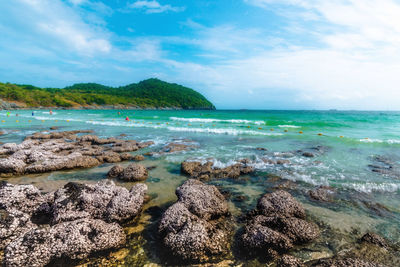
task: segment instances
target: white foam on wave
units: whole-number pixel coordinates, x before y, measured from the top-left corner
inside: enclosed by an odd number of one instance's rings
[[[278,125],[278,127],[283,128],[301,128],[301,126],[291,125]]]
[[[384,141],[380,139],[372,139],[368,138],[364,138],[359,140],[360,142],[369,143],[383,143]]]
[[[160,128],[164,128],[166,127],[162,125],[146,124],[142,124],[130,122],[126,122],[106,121],[86,121],[85,123],[96,125],[114,126],[119,127],[117,126],[130,127],[139,127],[144,128],[142,127],[148,128],[152,128],[156,129]]]
[[[175,127],[167,127],[167,129],[171,131],[186,132],[207,133],[217,134],[236,135],[251,135],[272,136],[278,136],[283,134],[277,133],[267,133],[259,131],[247,130],[242,130],[226,128],[195,128]]]
[[[363,138],[364,139],[359,139],[360,142],[367,143],[379,143],[396,144],[400,144],[400,140],[396,139],[391,139],[385,140],[379,139]]]
[[[168,126],[164,124],[157,125],[151,124],[142,124],[126,122],[112,122],[90,121],[86,121],[86,123],[97,125],[115,126],[132,127],[141,127],[157,129],[161,128],[171,130],[169,131],[184,132],[204,133],[215,134],[238,135],[250,135],[273,136],[278,136],[283,135],[280,133],[267,133],[259,131],[247,130],[242,130],[225,128],[194,128],[178,127]]]
[[[261,125],[266,123],[263,121],[257,121],[238,119],[234,119],[226,120],[211,118],[189,118],[175,117],[171,117],[168,119],[175,121],[194,122],[204,123],[219,122],[223,122],[240,124],[241,123],[248,124],[252,124]]]
[[[400,184],[394,183],[372,183],[368,182],[366,183],[359,183],[343,184],[348,188],[353,189],[359,192],[367,193],[378,192],[396,192],[400,190]]]

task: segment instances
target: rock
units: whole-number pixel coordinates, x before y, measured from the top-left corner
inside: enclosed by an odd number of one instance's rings
[[[217,217],[228,213],[228,206],[226,201],[224,197],[215,186],[210,186],[203,183],[197,180],[191,179],[184,183],[184,184],[177,188],[176,193],[179,202],[182,202],[188,209],[192,213],[203,219],[207,220],[211,217]]]
[[[118,177],[123,173],[124,169],[121,165],[116,165],[112,167],[107,174],[107,177],[112,178],[116,178]]]
[[[275,251],[285,252],[293,247],[292,241],[284,234],[274,230],[268,227],[270,218],[263,216],[255,216],[250,223],[245,226],[245,231],[242,236],[242,240],[243,244],[249,248],[260,252],[263,251],[267,251],[272,248]]]
[[[16,209],[5,209],[4,207],[0,207],[0,250],[4,249],[8,244],[21,235],[32,229],[36,227],[30,220],[30,215],[22,212]]]
[[[184,151],[195,148],[196,146],[192,144],[188,143],[172,142],[168,144],[162,149],[162,150],[161,154],[166,153],[172,153]]]
[[[117,143],[116,142],[112,148],[112,151],[120,153],[127,152],[131,152],[139,150],[139,149],[144,147],[146,146],[140,147],[139,148],[140,144],[139,143],[133,140],[124,140]]]
[[[308,192],[309,196],[314,200],[325,202],[331,202],[332,200],[332,196],[334,193],[334,189],[328,186],[321,186],[317,188]]]
[[[123,161],[122,160],[120,154],[112,151],[109,151],[102,153],[103,154],[98,156],[95,158],[101,162],[115,163]]]
[[[132,157],[132,160],[137,161],[141,161],[145,160],[145,157],[142,155],[136,155]]]
[[[267,151],[268,149],[261,147],[257,147],[256,150],[261,151]]]
[[[286,191],[279,190],[274,192],[263,195],[258,201],[256,210],[249,216],[253,216],[246,224],[241,238],[242,246],[250,255],[266,257],[270,259],[275,258],[279,255],[286,252],[292,248],[294,244],[303,244],[312,240],[319,236],[319,229],[315,224],[305,221],[305,211],[301,204],[298,202]]]
[[[141,181],[146,180],[148,176],[148,172],[146,168],[142,165],[134,163],[130,164],[129,164],[119,176],[120,179],[126,181]]]
[[[61,258],[74,259],[84,259],[92,253],[118,247],[124,243],[126,238],[122,227],[118,224],[132,220],[138,215],[144,203],[147,186],[143,184],[136,184],[128,191],[125,187],[116,186],[112,181],[107,180],[92,184],[81,184],[71,182],[54,192],[43,194],[32,185],[14,185],[4,182],[0,182],[0,249],[4,249],[4,255],[3,262],[5,266],[43,266],[49,264],[53,261]]]
[[[363,242],[365,242],[376,245],[383,248],[388,248],[388,245],[385,239],[377,234],[375,233],[369,232],[367,233],[361,237],[360,241]]]
[[[294,217],[287,218],[279,216],[273,218],[268,225],[272,228],[280,232],[285,234],[293,243],[297,244],[301,244],[306,243],[318,237],[319,235],[319,231],[318,227],[314,224],[298,218]]]
[[[302,267],[304,266],[300,260],[295,257],[288,255],[283,255],[279,260],[277,263],[277,267]]]
[[[87,257],[92,253],[118,247],[125,242],[125,235],[121,226],[115,223],[110,224],[100,220],[84,219],[62,223],[49,227],[37,229],[33,229],[22,236],[16,239],[6,247],[4,257],[4,262],[6,266],[43,266],[48,264],[53,260],[58,258],[65,257],[72,259],[83,259]]]
[[[190,179],[181,186],[177,188],[176,193],[178,197],[178,201],[170,207],[167,210],[163,215],[159,227],[159,231],[163,239],[164,245],[176,256],[183,261],[194,262],[205,262],[211,260],[213,257],[220,256],[228,252],[230,244],[230,227],[227,220],[229,216],[228,206],[225,199],[215,186],[206,185],[197,180]]]
[[[0,177],[6,177],[31,173],[39,173],[78,168],[90,168],[99,165],[104,162],[115,163],[124,160],[132,159],[133,156],[126,152],[134,151],[152,144],[152,142],[139,143],[133,140],[120,140],[113,138],[101,139],[94,135],[86,135],[79,137],[75,134],[82,133],[86,133],[89,131],[67,131],[63,132],[37,133],[27,137],[22,143],[18,144],[13,143],[5,144],[0,147]]]
[[[346,258],[344,259],[324,259],[320,260],[315,264],[311,265],[314,267],[385,267],[382,265],[365,261],[360,259],[354,258]]]
[[[60,128],[57,126],[54,126],[50,127],[50,130],[57,130]]]
[[[250,166],[247,161],[242,161],[226,167],[222,168],[214,167],[213,162],[209,161],[203,163],[196,161],[185,161],[181,163],[181,172],[185,174],[190,176],[191,178],[195,178],[201,180],[207,180],[211,178],[237,178],[242,175],[248,174],[254,171],[254,167]]]
[[[145,194],[147,190],[147,186],[143,184],[137,184],[132,187],[130,191],[123,187],[117,186],[110,179],[93,184],[80,184],[71,182],[67,184],[62,188],[54,192],[54,201],[50,208],[51,212],[49,216],[52,225],[67,221],[71,221],[83,218],[101,219],[107,222],[123,222],[134,218],[140,211],[143,205]]]
[[[44,202],[44,199],[39,190],[35,186],[31,185],[14,185],[3,181],[0,185],[0,207],[8,211],[13,210],[17,210],[28,214],[32,214],[36,208],[40,203]]]
[[[134,160],[134,156],[131,154],[126,152],[124,153],[119,154],[122,161],[123,159],[123,161],[130,160]]]
[[[292,217],[305,218],[305,213],[304,209],[301,204],[294,199],[287,191],[279,190],[269,194],[266,194],[259,199],[257,204],[257,208],[262,214],[266,216],[281,215],[287,217]]]
[[[303,151],[302,156],[310,158],[315,157],[315,155],[313,153],[309,152],[304,152]]]

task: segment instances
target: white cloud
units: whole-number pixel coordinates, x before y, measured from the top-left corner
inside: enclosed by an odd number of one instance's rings
[[[12,17],[13,23],[20,26],[22,31],[18,33],[18,38],[26,42],[32,42],[32,46],[40,46],[50,50],[66,52],[71,51],[78,53],[81,55],[92,56],[98,53],[107,53],[111,51],[112,47],[105,30],[102,30],[98,27],[94,27],[82,20],[81,16],[70,7],[61,1],[55,0],[17,0],[7,9]]]
[[[236,53],[216,60],[198,71],[201,66],[177,66],[177,75],[182,79],[189,77],[205,87],[221,93],[215,93],[215,98],[221,100],[228,91],[234,100],[235,94],[240,100],[255,104],[255,108],[271,108],[271,101],[275,108],[288,97],[292,107],[324,108],[361,109],[400,109],[398,102],[400,95],[398,88],[400,79],[400,3],[390,0],[375,1],[369,0],[334,0],[330,1],[298,0],[249,0],[245,2],[274,11],[280,15],[284,14],[288,24],[287,31],[295,24],[297,31],[290,32],[292,38],[286,39],[278,34],[267,37],[260,31],[254,31],[252,35],[243,35],[243,29],[232,29],[214,34],[217,28],[207,29],[201,35],[203,39],[197,40],[199,46],[227,48],[234,49]],[[284,38],[273,49],[268,45],[261,44],[275,39]],[[242,42],[241,35],[247,40],[247,44]],[[253,91],[252,95],[246,94],[249,89]],[[306,19],[304,14],[311,14]],[[222,55],[217,50],[216,55]]]
[[[135,2],[127,5],[129,6],[127,7],[134,9],[141,9],[145,10],[145,12],[149,14],[156,13],[161,13],[170,11],[175,12],[180,12],[185,10],[185,7],[175,7],[168,4],[164,5],[161,4],[157,1],[153,0],[149,1],[145,0],[140,0]]]

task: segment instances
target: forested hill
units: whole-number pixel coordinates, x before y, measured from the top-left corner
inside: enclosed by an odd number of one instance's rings
[[[202,95],[194,90],[177,84],[169,83],[153,78],[139,82],[119,87],[111,87],[93,83],[82,83],[63,88],[41,88],[30,85],[20,85],[8,83],[0,83],[0,99],[14,104],[20,107],[63,107],[67,108],[104,107],[147,108],[160,108],[195,109],[215,109],[214,105],[210,102]]]

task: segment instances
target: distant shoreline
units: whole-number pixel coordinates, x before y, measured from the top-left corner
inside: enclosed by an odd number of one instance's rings
[[[217,109],[199,108],[186,108],[188,109],[180,108],[174,108],[170,107],[160,108],[155,108],[133,107],[105,107],[98,106],[94,107],[77,107],[73,108],[59,107],[28,107],[6,108],[0,108],[0,111],[11,110],[47,110],[51,109],[52,110],[151,110],[155,111],[160,110],[211,110],[215,110]]]

